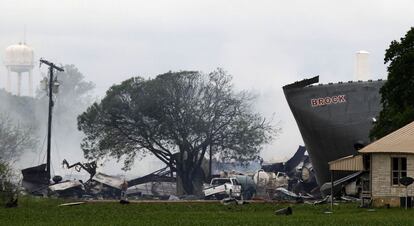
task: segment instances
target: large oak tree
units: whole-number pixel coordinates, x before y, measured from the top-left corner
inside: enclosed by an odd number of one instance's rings
[[[81,145],[86,158],[96,159],[108,156],[119,159],[124,158],[125,168],[129,167],[137,156],[148,154],[152,154],[174,169],[181,181],[185,194],[192,194],[196,193],[194,182],[200,173],[200,167],[202,162],[209,150],[214,150],[214,155],[223,159],[234,159],[242,161],[256,157],[261,149],[262,145],[270,141],[275,133],[275,129],[270,122],[252,110],[253,95],[245,91],[239,92],[234,91],[231,81],[232,77],[219,68],[209,74],[193,71],[170,72],[159,75],[153,79],[146,79],[135,77],[113,86],[108,90],[105,97],[100,102],[96,102],[78,117],[78,128],[86,135]]]

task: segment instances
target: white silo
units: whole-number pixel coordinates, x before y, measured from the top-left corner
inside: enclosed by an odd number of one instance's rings
[[[24,43],[19,43],[19,44],[8,46],[5,51],[4,63],[7,69],[7,81],[6,90],[11,92],[11,73],[14,72],[18,74],[17,83],[17,95],[21,96],[21,86],[22,74],[26,72],[28,73],[28,79],[29,95],[33,97],[33,87],[32,74],[32,70],[34,66],[34,53],[33,49]]]
[[[368,52],[364,50],[361,50],[356,52],[356,66],[355,79],[358,80],[366,81],[370,79],[369,62],[369,52]]]

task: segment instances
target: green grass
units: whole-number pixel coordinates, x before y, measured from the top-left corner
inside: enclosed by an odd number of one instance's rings
[[[136,203],[128,205],[121,205],[117,203],[89,203],[77,206],[58,207],[57,204],[68,202],[64,200],[36,198],[25,198],[19,202],[19,207],[11,209],[0,208],[0,225],[158,225],[207,225],[211,226],[216,225],[293,225],[297,226],[318,225],[401,225],[414,225],[414,210],[406,210],[398,208],[386,209],[378,209],[374,212],[369,212],[365,209],[357,208],[357,204],[342,204],[334,207],[334,213],[330,214],[323,213],[330,207],[326,205],[315,206],[304,204],[291,205],[294,214],[290,216],[277,216],[272,213],[276,210],[288,206],[287,204],[256,203],[239,206],[224,206],[218,203]]]

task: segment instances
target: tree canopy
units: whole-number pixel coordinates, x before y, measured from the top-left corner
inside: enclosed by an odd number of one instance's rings
[[[64,72],[60,72],[56,73],[56,78],[60,84],[58,94],[56,95],[54,113],[58,117],[64,117],[68,118],[72,120],[80,113],[84,111],[92,102],[91,92],[95,88],[95,84],[89,81],[85,81],[85,77],[78,69],[75,65],[64,65]],[[42,100],[46,103],[48,100],[47,93],[42,90],[38,90],[37,95],[38,99]]]
[[[5,162],[12,163],[17,160],[24,151],[34,147],[37,142],[36,136],[35,138],[33,134],[33,130],[31,127],[23,126],[19,124],[14,123],[8,116],[4,114],[0,114],[0,161]]]
[[[16,124],[6,115],[1,113],[0,116],[0,203],[6,198],[4,192],[6,191],[11,192],[11,188],[14,187],[11,181],[13,176],[15,176],[13,172],[13,165],[19,158],[25,150],[33,149],[36,145],[37,141],[36,137],[33,134],[33,130],[29,127]]]
[[[388,68],[388,78],[384,85],[380,90],[381,96],[381,101],[383,109],[380,113],[379,118],[371,132],[371,138],[380,138],[392,132],[413,121],[414,121],[414,40],[414,28],[412,28],[399,41],[393,40],[386,51],[384,61],[385,64],[389,63]]]
[[[60,84],[57,92],[54,96],[53,119],[53,133],[52,138],[57,144],[61,151],[68,152],[66,158],[75,158],[80,155],[82,158],[82,151],[78,149],[82,138],[82,133],[79,132],[77,128],[77,116],[86,110],[88,106],[93,103],[93,90],[95,86],[93,82],[87,81],[84,76],[75,65],[68,64],[64,66],[64,72],[55,72],[55,78]],[[48,98],[46,90],[37,90],[37,120],[39,124],[38,132],[41,136],[45,136],[48,112]]]
[[[139,77],[135,77],[113,86],[108,90],[105,97],[100,102],[96,102],[78,117],[78,128],[86,135],[81,145],[86,158],[95,159],[110,156],[118,159],[125,157],[125,168],[130,167],[136,157],[151,153],[175,170],[182,180],[185,192],[189,195],[193,193],[191,182],[194,178],[206,153],[212,148],[216,156],[225,159],[247,160],[256,157],[261,149],[262,145],[270,141],[275,133],[275,128],[260,115],[252,111],[253,96],[246,91],[235,92],[231,83],[232,77],[219,69],[208,74],[195,71],[170,72],[159,75],[153,79],[146,79]]]

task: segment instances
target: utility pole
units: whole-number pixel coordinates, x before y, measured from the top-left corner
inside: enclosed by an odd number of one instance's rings
[[[54,103],[53,100],[53,88],[55,84],[54,77],[53,73],[55,68],[57,71],[64,72],[63,68],[57,66],[53,63],[43,59],[40,59],[40,65],[45,64],[49,66],[49,71],[48,92],[49,99],[48,112],[48,124],[47,145],[47,166],[46,170],[49,183],[50,182],[51,176],[51,146],[51,138],[52,118],[52,112]]]
[[[212,178],[212,145],[210,142],[209,149],[209,180],[213,179]]]
[[[333,212],[334,198],[334,189],[333,191],[334,187],[333,174],[333,170],[331,170],[330,174],[331,172],[331,195],[330,199],[331,197],[330,204],[331,212]]]

